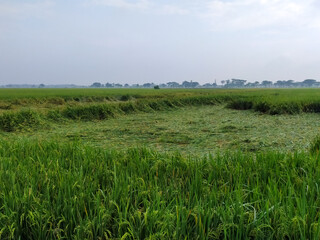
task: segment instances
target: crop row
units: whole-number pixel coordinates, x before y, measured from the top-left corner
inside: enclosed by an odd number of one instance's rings
[[[251,109],[258,112],[274,115],[279,114],[298,114],[303,112],[308,113],[320,113],[320,100],[312,101],[277,101],[273,99],[268,99],[252,98],[240,97],[238,98],[234,98],[228,102],[227,107],[238,110],[249,110]]]

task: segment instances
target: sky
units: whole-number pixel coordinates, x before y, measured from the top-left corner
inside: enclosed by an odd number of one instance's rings
[[[196,81],[203,84],[234,78],[246,79],[250,82],[268,80],[273,81],[290,79],[300,81],[309,78],[320,80],[320,1],[314,0],[148,0],[0,0],[0,85],[9,84],[69,84],[88,85],[94,82],[109,83],[131,84],[152,82],[157,84],[171,82]]]

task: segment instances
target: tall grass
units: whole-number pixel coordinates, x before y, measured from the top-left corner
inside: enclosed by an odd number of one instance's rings
[[[145,149],[132,149],[125,152],[116,152],[87,146],[77,141],[62,145],[55,142],[32,142],[23,140],[14,142],[0,141],[0,239],[250,239],[320,239],[319,212],[320,161],[317,156],[306,153],[287,154],[269,153],[254,155],[236,153],[212,156],[201,158],[183,157],[177,154],[168,155]]]

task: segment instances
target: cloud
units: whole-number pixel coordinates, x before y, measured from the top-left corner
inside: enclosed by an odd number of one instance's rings
[[[305,1],[297,0],[244,0],[240,1],[234,0],[230,1],[216,0],[206,1],[203,11],[197,13],[198,16],[212,24],[214,30],[233,30],[254,29],[268,27],[313,27],[320,26],[320,19],[314,5],[315,0],[303,0]]]
[[[148,0],[138,0],[134,1],[124,0],[89,0],[88,4],[89,3],[96,5],[100,5],[104,6],[121,8],[133,10],[138,10],[148,12],[154,14],[175,15],[185,15],[189,13],[190,12],[186,9],[176,5],[170,4],[161,4]]]
[[[124,0],[93,0],[90,2],[97,5],[101,5],[105,6],[122,8],[131,9],[138,9],[142,10],[147,9],[150,7],[150,3],[148,0],[144,0],[132,1],[131,2]]]
[[[32,3],[21,2],[7,1],[2,1],[0,4],[0,17],[11,18],[21,18],[30,16],[35,17],[45,16],[50,10],[54,5],[54,1],[48,0],[44,1],[35,1]]]
[[[179,6],[169,5],[164,5],[159,9],[159,13],[171,15],[186,15],[190,13],[190,11],[184,8],[178,7]]]
[[[152,14],[165,15],[187,15],[199,18],[210,24],[213,30],[241,30],[273,27],[282,28],[308,27],[309,28],[320,28],[320,16],[318,13],[320,6],[318,0],[229,0],[205,0],[193,1],[189,0],[181,1],[172,1],[168,4],[160,1],[150,0],[86,0],[90,4],[128,9]]]

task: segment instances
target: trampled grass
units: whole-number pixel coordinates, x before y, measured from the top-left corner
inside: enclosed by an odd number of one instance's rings
[[[13,133],[0,132],[1,137],[13,140],[17,138],[39,139],[57,141],[72,141],[80,138],[84,143],[105,148],[119,150],[144,146],[159,151],[179,152],[186,155],[202,155],[215,152],[234,151],[252,152],[277,151],[285,152],[308,151],[311,142],[316,136],[320,129],[320,114],[278,115],[267,115],[249,111],[241,111],[228,109],[221,105],[211,105],[209,106],[191,106],[160,111],[142,112],[118,116],[102,121],[98,120],[92,121],[81,121],[67,120],[52,122],[48,125],[36,128],[18,130]]]

